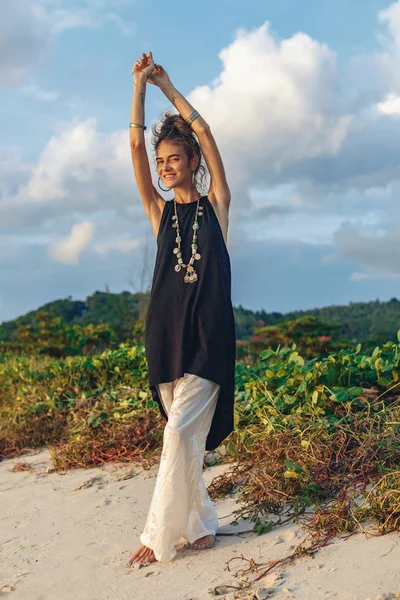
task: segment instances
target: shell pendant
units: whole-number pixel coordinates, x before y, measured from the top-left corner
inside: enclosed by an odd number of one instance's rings
[[[197,274],[195,270],[193,269],[192,265],[188,265],[187,270],[183,279],[184,282],[187,283],[194,283],[196,280],[197,282]]]
[[[187,283],[193,283],[198,280],[198,277],[196,271],[192,268],[191,272],[189,273],[187,272],[184,277],[184,282]],[[189,267],[188,270],[189,272]]]

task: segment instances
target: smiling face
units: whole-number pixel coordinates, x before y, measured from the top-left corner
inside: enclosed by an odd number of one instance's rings
[[[199,159],[195,157],[189,161],[185,150],[181,144],[171,141],[163,140],[159,145],[157,149],[156,161],[157,167],[157,172],[166,186],[170,188],[190,184],[192,180],[192,174]]]

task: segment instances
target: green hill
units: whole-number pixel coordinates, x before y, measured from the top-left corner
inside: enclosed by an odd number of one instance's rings
[[[293,320],[303,316],[312,315],[325,322],[335,325],[335,339],[346,339],[353,343],[365,340],[378,344],[388,340],[396,341],[397,332],[400,328],[400,301],[394,298],[386,302],[376,301],[361,303],[351,303],[346,306],[331,306],[304,311],[296,311],[284,314],[276,312],[269,313],[263,310],[253,311],[240,306],[234,308],[237,336],[241,340],[249,338],[256,328],[275,324],[283,320]],[[106,323],[114,330],[121,341],[130,338],[135,322],[144,320],[151,292],[133,294],[127,291],[117,294],[97,291],[87,297],[85,301],[74,300],[70,297],[48,303],[14,320],[0,324],[0,341],[15,341],[19,326],[35,325],[37,321],[36,316],[40,310],[62,318],[65,323],[85,326],[90,324],[95,325]]]
[[[71,296],[66,299],[53,301],[14,320],[0,323],[0,341],[15,341],[18,327],[37,324],[37,312],[47,312],[57,317],[61,317],[64,322],[71,325],[76,324],[82,326],[107,323],[123,340],[130,336],[133,326],[138,319],[143,319],[146,311],[150,296],[150,292],[133,294],[125,291],[119,294],[114,294],[107,292],[96,292],[88,296],[85,301],[73,300]]]

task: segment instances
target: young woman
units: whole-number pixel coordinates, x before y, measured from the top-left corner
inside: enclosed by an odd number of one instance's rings
[[[236,346],[235,327],[231,296],[231,265],[226,245],[230,193],[220,155],[209,126],[172,84],[162,65],[155,65],[150,51],[136,61],[133,68],[134,85],[130,129],[130,145],[137,186],[157,241],[157,251],[146,323],[145,341],[150,391],[167,423],[164,430],[163,445],[158,475],[145,527],[140,537],[142,545],[127,563],[130,567],[134,563],[166,562],[175,558],[177,545],[183,537],[189,548],[202,549],[213,547],[218,524],[217,513],[207,493],[202,474],[204,450],[214,450],[233,429],[235,353]],[[173,190],[173,199],[165,201],[152,182],[144,135],[144,108],[147,82],[159,87],[178,111],[166,113],[160,123],[153,127],[153,142],[160,190]],[[202,161],[203,157],[209,172],[208,192],[204,195],[198,193],[206,171]]]

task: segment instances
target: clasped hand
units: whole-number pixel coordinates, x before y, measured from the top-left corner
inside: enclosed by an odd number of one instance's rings
[[[148,54],[142,53],[142,58],[136,61],[135,62],[132,71],[134,78],[137,76],[144,76],[148,82],[159,87],[169,82],[169,77],[167,73],[163,67],[159,64],[155,64],[153,58],[152,52],[150,50]]]

